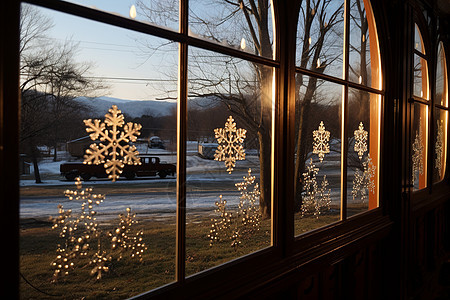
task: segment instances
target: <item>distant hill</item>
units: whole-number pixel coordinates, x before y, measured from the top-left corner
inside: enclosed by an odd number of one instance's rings
[[[170,115],[172,111],[176,109],[176,101],[146,100],[128,100],[104,96],[95,98],[81,97],[75,98],[75,101],[90,107],[89,117],[97,117],[104,116],[112,105],[117,105],[120,110],[131,117],[140,117],[143,115],[147,115],[156,117],[159,116],[165,116]],[[197,98],[189,98],[188,109],[197,109],[201,110],[211,108],[219,104],[219,101],[213,97],[199,97]]]
[[[95,117],[105,115],[109,108],[113,105],[117,105],[120,110],[131,117],[139,117],[143,115],[162,116],[170,115],[172,110],[176,108],[176,102],[150,100],[146,101],[127,100],[103,96],[95,98],[79,97],[74,100],[91,108],[89,115]]]

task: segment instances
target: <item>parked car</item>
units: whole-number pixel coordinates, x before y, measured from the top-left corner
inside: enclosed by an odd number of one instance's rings
[[[159,157],[140,155],[141,165],[125,165],[120,176],[130,179],[134,179],[137,175],[138,177],[149,176],[158,176],[165,179],[167,175],[175,176],[176,170],[175,164],[161,163]],[[83,180],[87,181],[93,177],[102,178],[108,178],[103,164],[98,165],[92,164],[85,164],[82,162],[68,162],[60,165],[60,169],[61,175],[65,177],[68,180],[74,180],[76,177],[81,176]]]

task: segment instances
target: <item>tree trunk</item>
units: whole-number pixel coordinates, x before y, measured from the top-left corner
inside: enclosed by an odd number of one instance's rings
[[[271,217],[271,152],[271,139],[269,134],[265,132],[259,131],[258,133],[258,137],[260,149],[259,148],[260,156],[259,155],[260,163],[260,211],[263,218],[266,219]]]
[[[31,146],[31,157],[33,165],[34,170],[35,182],[36,183],[42,183],[40,174],[39,170],[38,161],[38,155],[39,151],[36,146],[32,145]]]

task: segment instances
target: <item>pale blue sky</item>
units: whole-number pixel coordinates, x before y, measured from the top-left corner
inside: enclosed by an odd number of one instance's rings
[[[73,16],[46,9],[38,8],[41,12],[52,19],[54,26],[48,35],[54,41],[63,43],[66,39],[78,43],[77,61],[84,62],[90,62],[94,64],[91,74],[92,77],[102,77],[104,81],[110,88],[102,92],[107,96],[133,100],[152,100],[156,98],[175,97],[176,93],[177,47],[173,43],[162,48],[158,51],[149,55],[149,49],[141,44],[148,44],[155,47],[168,42],[157,38],[112,26],[99,23]],[[71,1],[86,6],[94,6],[99,9],[106,10],[128,17],[130,8],[135,1],[117,0],[95,1]],[[126,80],[117,78],[131,78],[135,80]],[[168,95],[167,90],[173,91]]]

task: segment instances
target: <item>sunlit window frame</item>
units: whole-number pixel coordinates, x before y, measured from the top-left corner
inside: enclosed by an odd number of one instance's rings
[[[280,262],[283,262],[284,268],[292,270],[293,265],[300,266],[307,262],[321,257],[329,252],[340,248],[351,240],[361,239],[371,232],[389,226],[390,220],[382,211],[380,206],[361,215],[318,230],[310,233],[307,237],[303,236],[301,241],[295,240],[293,230],[294,225],[292,203],[292,180],[289,176],[292,167],[293,157],[288,151],[286,145],[292,142],[292,98],[290,93],[293,89],[292,83],[297,72],[316,77],[343,85],[347,96],[349,87],[377,94],[383,104],[384,92],[383,88],[375,89],[348,80],[348,50],[346,53],[346,77],[341,79],[296,68],[291,57],[286,56],[280,57],[280,46],[295,50],[291,43],[290,35],[284,35],[284,43],[280,43],[280,28],[291,28],[289,24],[284,23],[284,27],[278,25],[284,21],[279,15],[287,16],[290,12],[282,9],[283,1],[274,1],[273,9],[275,13],[274,18],[274,58],[265,58],[205,40],[190,36],[188,32],[188,1],[180,0],[180,30],[176,31],[126,18],[121,16],[58,0],[28,0],[21,1],[83,18],[174,41],[179,44],[179,61],[178,88],[179,98],[177,112],[178,147],[177,156],[177,188],[176,277],[174,282],[143,294],[143,298],[167,299],[173,298],[180,294],[201,296],[232,293],[234,297],[245,294],[246,289],[242,288],[242,279],[245,278],[245,287],[257,286],[274,279],[274,275],[281,276]],[[271,247],[259,251],[189,277],[185,276],[186,236],[186,187],[184,183],[186,179],[187,96],[187,61],[189,48],[192,46],[268,66],[274,68],[274,79],[272,157],[272,221]],[[331,241],[319,249],[312,246],[323,243],[320,241]],[[345,38],[345,47],[348,49],[349,39],[348,34]],[[349,20],[347,16],[345,24],[348,33]],[[349,0],[346,0],[346,9],[349,10]],[[380,109],[381,125],[383,117]],[[344,106],[348,99],[345,95]],[[288,132],[286,139],[284,129]],[[379,191],[383,190],[380,183]],[[367,232],[361,232],[365,227]],[[220,281],[215,279],[220,275]]]
[[[377,120],[378,150],[376,162],[376,199],[369,201],[369,211],[380,206],[380,167],[381,155],[380,151],[382,142],[381,136],[382,120],[382,110],[384,98],[383,70],[381,65],[380,48],[378,37],[378,30],[370,0],[363,0],[369,25],[373,30],[375,36],[370,36],[371,46],[377,49],[376,54],[370,49],[371,58],[377,61],[378,76],[372,76],[372,80],[376,80],[375,88],[352,81],[349,77],[350,36],[350,4],[351,0],[344,0],[344,33],[343,56],[344,60],[343,67],[343,77],[339,78],[296,66],[296,74],[301,74],[338,84],[343,87],[341,102],[341,112],[342,116],[341,125],[341,141],[347,141],[348,137],[348,100],[349,88],[368,92],[377,96]],[[340,221],[344,221],[348,219],[347,212],[347,199],[348,195],[347,190],[347,173],[348,143],[341,143],[341,193]],[[303,234],[296,238],[301,239]],[[372,41],[376,44],[372,46]]]

